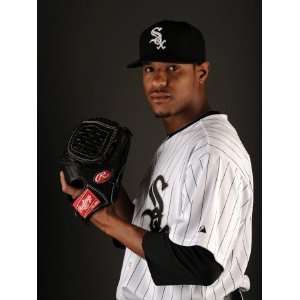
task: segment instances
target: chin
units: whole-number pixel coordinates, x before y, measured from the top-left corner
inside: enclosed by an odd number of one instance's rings
[[[159,112],[154,112],[155,117],[158,118],[166,118],[171,116],[171,113],[167,112],[161,112],[163,111]]]

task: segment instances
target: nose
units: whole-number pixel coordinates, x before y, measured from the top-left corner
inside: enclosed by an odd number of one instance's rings
[[[167,86],[168,82],[167,75],[165,72],[159,71],[160,72],[156,72],[154,76],[152,81],[152,85],[154,89],[159,89]]]

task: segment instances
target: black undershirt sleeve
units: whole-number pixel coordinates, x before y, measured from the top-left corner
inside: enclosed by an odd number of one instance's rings
[[[125,246],[120,242],[116,239],[112,238],[113,245],[118,248],[121,249],[125,249]]]
[[[176,244],[171,241],[166,233],[146,232],[143,239],[143,244],[142,244],[148,266],[153,280],[156,285],[202,285],[207,286],[212,284],[220,275],[223,271],[223,267],[215,261],[213,254],[205,248],[198,246],[184,246]]]

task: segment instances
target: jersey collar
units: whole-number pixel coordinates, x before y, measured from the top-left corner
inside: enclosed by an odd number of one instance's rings
[[[168,135],[167,134],[167,139],[168,139],[178,133],[195,123],[201,119],[203,119],[205,117],[215,114],[220,114],[221,112],[215,110],[211,110],[205,113],[200,115],[199,118],[198,118],[190,123],[189,123],[183,127]]]

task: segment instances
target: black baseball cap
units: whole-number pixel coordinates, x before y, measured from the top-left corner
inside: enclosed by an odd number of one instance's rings
[[[144,63],[154,61],[163,62],[186,63],[200,63],[206,60],[206,56],[205,43],[203,35],[197,28],[186,22],[179,21],[163,20],[152,25],[144,30],[140,36],[139,45],[139,59],[127,65],[128,68],[133,68],[142,66]]]

